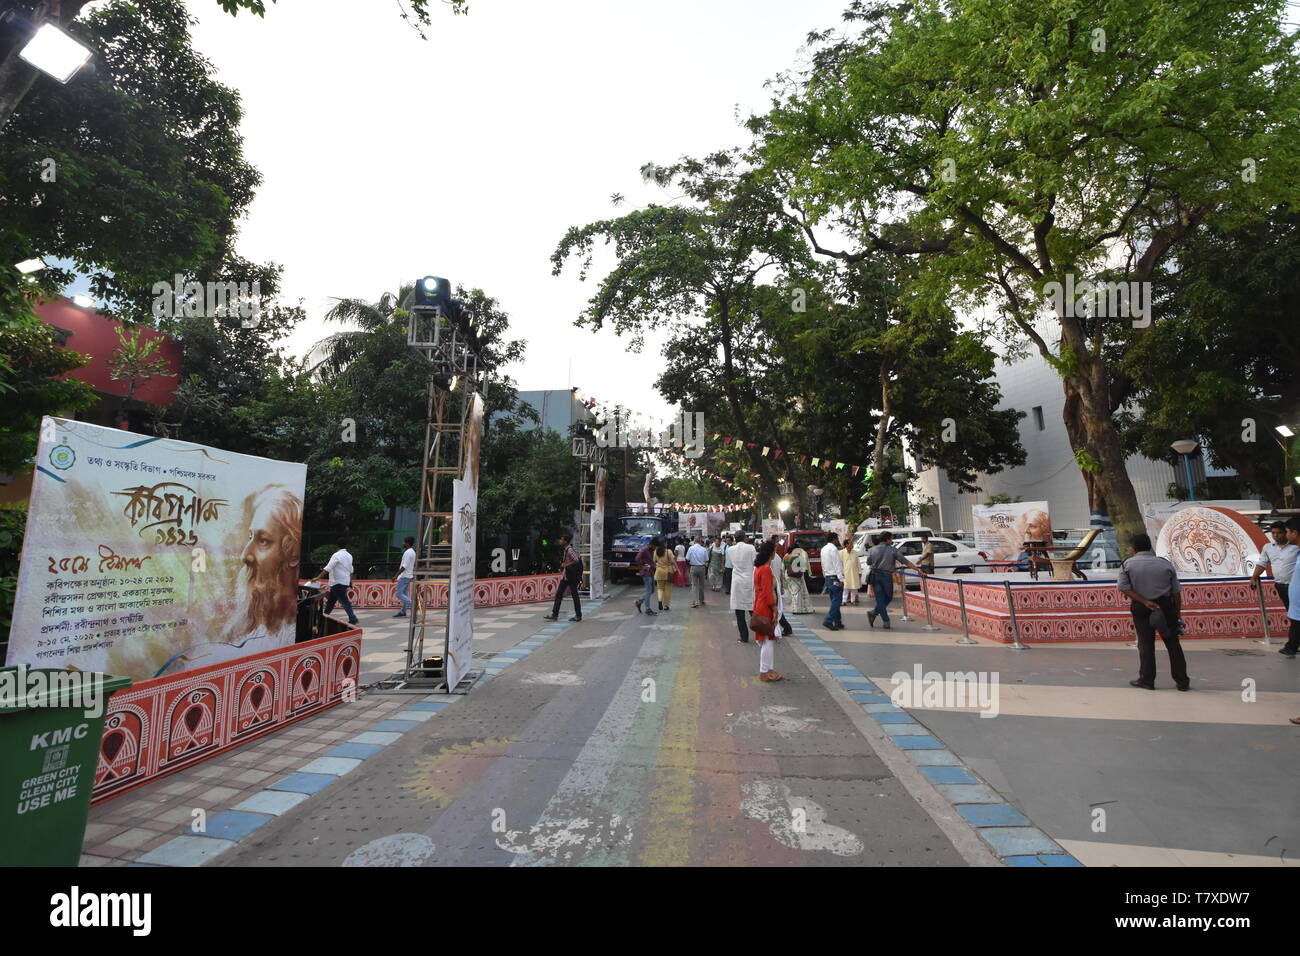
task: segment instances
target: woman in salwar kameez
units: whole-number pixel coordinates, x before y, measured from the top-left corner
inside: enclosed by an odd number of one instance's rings
[[[797,614],[813,613],[807,589],[806,578],[809,566],[807,553],[804,549],[796,547],[785,557],[786,571],[783,592],[786,613]]]

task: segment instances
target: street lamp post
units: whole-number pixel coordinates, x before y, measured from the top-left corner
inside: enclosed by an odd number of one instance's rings
[[[900,488],[901,510],[904,520],[911,520],[908,518],[909,512],[907,501],[907,484],[908,474],[903,471],[892,473],[891,477]]]
[[[1196,501],[1194,482],[1190,462],[1190,455],[1199,447],[1199,442],[1191,439],[1173,441],[1171,448],[1178,454],[1182,456],[1188,485],[1189,501]]]

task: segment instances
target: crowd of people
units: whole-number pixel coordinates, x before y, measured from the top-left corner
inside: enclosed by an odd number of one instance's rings
[[[634,605],[640,614],[670,613],[673,588],[690,587],[693,608],[707,606],[706,591],[727,593],[741,644],[756,643],[760,649],[759,678],[771,682],[785,679],[774,667],[774,645],[793,631],[785,615],[813,613],[807,582],[812,567],[807,551],[797,545],[788,548],[778,534],[752,544],[747,533],[739,532],[700,540],[682,536],[654,538],[636,556],[645,589]],[[1188,691],[1190,679],[1181,645],[1181,588],[1172,563],[1155,555],[1149,535],[1138,533],[1129,540],[1133,555],[1123,563],[1115,586],[1129,599],[1139,650],[1139,676],[1130,685],[1153,691],[1156,673],[1155,640],[1160,637],[1168,652],[1171,675],[1178,690]],[[1264,550],[1250,584],[1255,589],[1267,570],[1287,612],[1290,627],[1287,641],[1279,653],[1293,660],[1300,651],[1300,587],[1289,587],[1300,553],[1300,519],[1293,518],[1270,527],[1273,540]],[[924,575],[934,572],[933,558],[924,552],[916,565],[894,547],[891,533],[885,530],[866,553],[867,584],[876,600],[867,616],[870,627],[890,628],[888,608],[893,599],[896,576],[903,566]],[[844,629],[840,609],[843,603],[855,603],[863,584],[851,540],[842,543],[832,531],[819,554],[829,607],[821,625],[831,631]],[[567,535],[560,541],[564,548],[565,583],[573,594],[576,621],[582,621],[576,583],[581,579],[581,562]],[[337,554],[321,575],[339,573],[344,563]],[[550,620],[556,619],[565,587],[557,592]],[[338,597],[347,609],[345,586]]]
[[[785,614],[813,614],[807,582],[812,566],[807,550],[797,545],[788,548],[778,534],[752,544],[745,532],[691,540],[683,536],[654,538],[634,558],[643,578],[643,592],[634,604],[640,614],[670,613],[673,588],[691,587],[692,608],[707,606],[706,591],[726,593],[736,620],[739,643],[757,643],[760,648],[759,677],[767,682],[784,679],[773,667],[773,646],[778,639],[793,632]],[[819,555],[831,606],[822,624],[830,630],[844,629],[839,607],[844,603],[856,604],[862,584],[858,559],[849,540],[843,543],[831,532]],[[872,623],[880,612],[888,628],[887,604],[892,600],[895,561],[915,567],[894,548],[877,546],[867,555],[870,568],[881,562],[880,580],[871,582],[877,594],[877,611],[871,614]]]

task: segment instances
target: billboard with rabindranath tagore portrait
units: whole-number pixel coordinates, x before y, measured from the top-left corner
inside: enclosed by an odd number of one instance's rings
[[[6,663],[107,672],[141,680],[171,674],[291,644],[294,638],[306,465],[230,453],[210,447],[55,418],[43,420],[29,509]]]

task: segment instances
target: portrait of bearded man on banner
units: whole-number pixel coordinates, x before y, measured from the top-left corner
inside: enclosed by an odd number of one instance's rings
[[[227,639],[238,642],[253,638],[270,637],[270,643],[258,649],[290,643],[295,636],[303,506],[299,497],[283,485],[269,485],[252,496],[245,509],[249,515],[246,543],[241,553],[236,585],[234,615]]]

